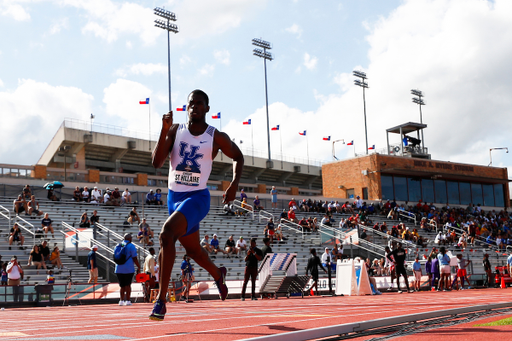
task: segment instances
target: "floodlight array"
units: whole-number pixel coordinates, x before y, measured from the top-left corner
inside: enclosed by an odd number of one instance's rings
[[[261,39],[255,38],[253,39],[252,40],[252,44],[259,47],[266,49],[271,49],[272,47],[270,43],[270,42],[265,41]]]
[[[175,21],[177,20],[175,13],[165,10],[166,9],[156,7],[155,9],[154,7],[154,14],[164,18],[168,20]]]
[[[259,49],[254,49],[253,51],[253,55],[269,60],[273,60],[273,57],[271,53],[265,52],[263,50]]]

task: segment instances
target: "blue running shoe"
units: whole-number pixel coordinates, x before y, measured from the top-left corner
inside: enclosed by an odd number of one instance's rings
[[[166,302],[163,300],[158,299],[155,303],[153,310],[149,318],[151,320],[159,321],[163,321],[166,313]]]
[[[217,280],[215,282],[218,289],[220,298],[224,301],[227,298],[228,294],[228,289],[225,283],[225,278],[227,273],[227,269],[224,267],[220,267],[219,269],[221,273],[221,277]]]

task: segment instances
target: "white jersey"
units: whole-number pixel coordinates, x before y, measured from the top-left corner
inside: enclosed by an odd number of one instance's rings
[[[204,133],[198,136],[192,135],[185,124],[180,124],[177,130],[174,145],[170,153],[170,165],[168,185],[169,189],[176,192],[187,192],[205,189],[211,172],[212,164],[213,139],[215,131],[214,127],[208,126]]]

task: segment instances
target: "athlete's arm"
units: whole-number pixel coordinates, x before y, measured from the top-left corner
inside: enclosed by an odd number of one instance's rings
[[[212,158],[215,158],[219,149],[227,156],[233,159],[233,178],[228,188],[225,193],[223,204],[229,203],[229,202],[234,200],[236,196],[236,191],[238,190],[238,186],[242,173],[244,162],[244,158],[242,153],[236,144],[230,139],[228,135],[222,132],[216,130],[214,136],[214,145]]]
[[[173,115],[172,111],[168,113],[163,115],[162,120],[162,127],[159,139],[153,151],[152,156],[152,163],[155,168],[161,168],[165,162],[174,144],[177,129],[178,125],[173,123]]]

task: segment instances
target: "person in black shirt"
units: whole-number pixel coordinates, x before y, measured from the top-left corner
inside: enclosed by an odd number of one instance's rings
[[[406,253],[404,249],[402,249],[402,245],[401,243],[397,243],[397,247],[392,253],[393,257],[395,261],[396,273],[397,281],[398,293],[403,293],[400,289],[400,276],[401,274],[404,278],[408,293],[409,292],[413,292],[409,287],[408,279],[406,270],[405,265]]]
[[[49,261],[50,259],[50,251],[48,245],[48,243],[45,239],[39,246],[39,250],[43,257],[43,261]]]
[[[266,245],[261,248],[263,255],[264,258],[267,255],[265,254],[273,253],[272,249],[270,245],[270,240],[269,238],[264,238],[263,241],[263,243]]]
[[[90,221],[91,225],[94,225],[98,223],[99,221],[100,216],[97,215],[97,210],[95,210],[94,209],[93,214],[90,218]]]
[[[225,246],[225,251],[228,256],[231,254],[235,255],[236,256],[238,252],[233,236],[232,234],[226,241]]]
[[[256,280],[258,273],[258,261],[261,261],[263,258],[263,254],[261,250],[256,247],[256,238],[252,238],[250,242],[250,247],[245,258],[246,265],[242,290],[241,300],[244,301],[245,299],[245,294],[248,281],[251,279],[252,289],[252,294],[251,296],[252,300],[257,300],[255,292]]]
[[[484,284],[484,286],[490,287],[493,285],[494,281],[491,264],[490,264],[489,260],[489,256],[488,254],[484,254],[483,263],[484,270],[486,273],[486,280]]]
[[[317,249],[313,248],[310,250],[311,256],[308,260],[308,262],[306,272],[306,277],[310,272],[313,280],[312,288],[315,288],[316,294],[317,296],[318,294],[318,282],[319,276],[318,267],[321,267],[324,272],[327,273],[326,269],[322,266],[320,259],[317,255],[315,250]]]
[[[273,218],[270,218],[265,228],[265,237],[267,237],[269,238],[271,243],[273,243],[275,232],[275,226],[273,220]]]

